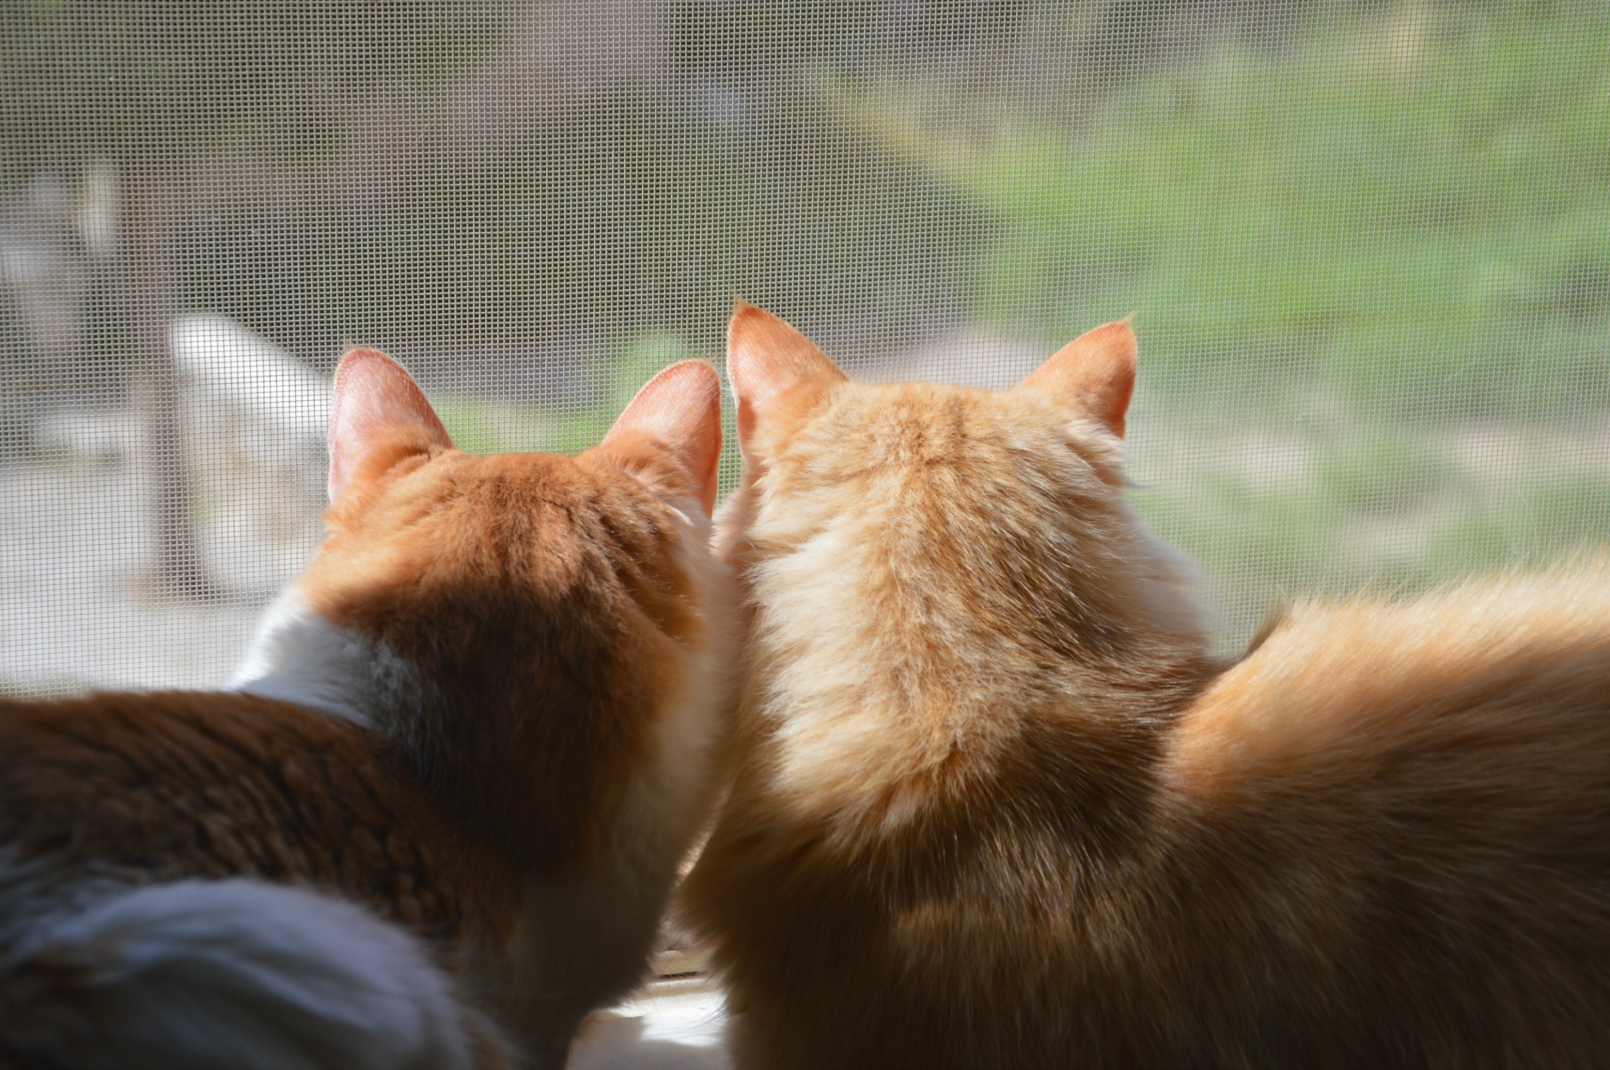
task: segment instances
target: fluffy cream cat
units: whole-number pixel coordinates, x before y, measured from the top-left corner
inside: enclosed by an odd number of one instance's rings
[[[996,394],[937,385],[858,385],[784,322],[744,305],[731,322],[729,362],[745,459],[744,484],[725,510],[723,546],[749,596],[737,781],[685,890],[689,915],[729,987],[733,1052],[739,1068],[1605,1065],[1610,1062],[1610,577],[1604,569],[1504,579],[1401,605],[1365,600],[1292,609],[1233,665],[1212,659],[1167,551],[1145,534],[1124,501],[1122,436],[1137,354],[1128,324],[1108,324],[1072,342],[1014,389]]]

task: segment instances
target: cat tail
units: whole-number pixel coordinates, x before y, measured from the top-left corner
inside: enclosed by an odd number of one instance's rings
[[[238,1068],[245,1070],[463,1070],[513,1065],[495,1030],[456,998],[452,979],[432,963],[425,948],[411,935],[340,899],[294,888],[240,879],[214,882],[188,881],[146,887],[112,896],[82,913],[55,919],[28,937],[0,966],[0,1069],[100,1070]]]

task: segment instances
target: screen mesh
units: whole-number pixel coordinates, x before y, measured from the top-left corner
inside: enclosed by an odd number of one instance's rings
[[[735,293],[791,319],[856,375],[1007,385],[1084,328],[1133,313],[1143,357],[1129,440],[1137,503],[1153,525],[1200,561],[1225,646],[1241,641],[1274,602],[1313,588],[1415,587],[1518,560],[1540,563],[1604,541],[1610,512],[1610,6],[1600,3],[1235,0],[862,0],[579,0],[569,3],[276,0],[255,4],[0,0],[0,690],[37,696],[95,686],[209,686],[226,680],[265,601],[301,566],[320,531],[328,376],[344,343],[383,347],[415,372],[465,449],[574,451],[592,443],[651,371],[682,356],[721,358],[722,330]]]

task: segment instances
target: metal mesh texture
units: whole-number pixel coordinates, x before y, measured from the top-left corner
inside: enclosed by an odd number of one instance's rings
[[[302,564],[319,535],[329,372],[345,343],[374,344],[410,366],[465,449],[574,451],[591,444],[652,370],[687,355],[717,360],[734,293],[785,315],[856,375],[1008,385],[1084,328],[1134,312],[1143,364],[1128,437],[1137,505],[1158,530],[1197,559],[1227,648],[1279,600],[1308,590],[1411,589],[1519,561],[1537,565],[1604,543],[1610,514],[1610,6],[1497,0],[1000,0],[579,0],[569,3],[337,0],[206,4],[109,0],[0,0],[0,691],[39,696],[104,686],[211,686],[226,680],[264,603]]]

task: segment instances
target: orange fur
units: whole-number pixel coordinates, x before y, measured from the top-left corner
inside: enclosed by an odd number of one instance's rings
[[[387,724],[412,772],[450,806],[461,828],[475,830],[529,871],[558,876],[593,859],[634,769],[644,758],[651,713],[661,696],[683,688],[683,646],[703,638],[691,583],[675,559],[678,531],[651,491],[595,450],[574,459],[541,454],[483,458],[446,451],[432,459],[420,454],[391,466],[358,503],[339,503],[330,511],[330,535],[300,582],[311,603],[328,621],[383,643],[435,683],[435,701],[420,714],[407,710],[408,723]]]
[[[14,895],[0,864],[0,973],[5,929],[41,898],[89,902],[111,889],[193,878],[251,877],[312,887],[358,901],[428,940],[478,1003],[514,1036],[530,1065],[559,1065],[582,1015],[637,983],[675,870],[711,803],[726,726],[731,578],[706,549],[719,439],[719,383],[709,366],[684,361],[647,385],[599,447],[572,458],[538,454],[477,457],[458,452],[413,380],[381,353],[355,350],[337,371],[327,538],[263,631],[239,692],[106,695],[62,702],[0,704],[0,844],[28,884]],[[0,1054],[26,1024],[0,1016]],[[489,1067],[502,1059],[489,1039],[480,1054]]]
[[[917,384],[872,387],[851,382],[782,321],[744,305],[733,320],[728,368],[741,406],[750,405],[744,484],[725,508],[721,543],[749,596],[737,780],[684,891],[686,910],[727,983],[738,1067],[1596,1065],[1610,1058],[1610,569],[1496,582],[1402,606],[1372,601],[1296,609],[1236,665],[1211,660],[1165,549],[1149,538],[1123,504],[1120,433],[1135,361],[1127,323],[1090,331],[1014,390],[996,394]]]

